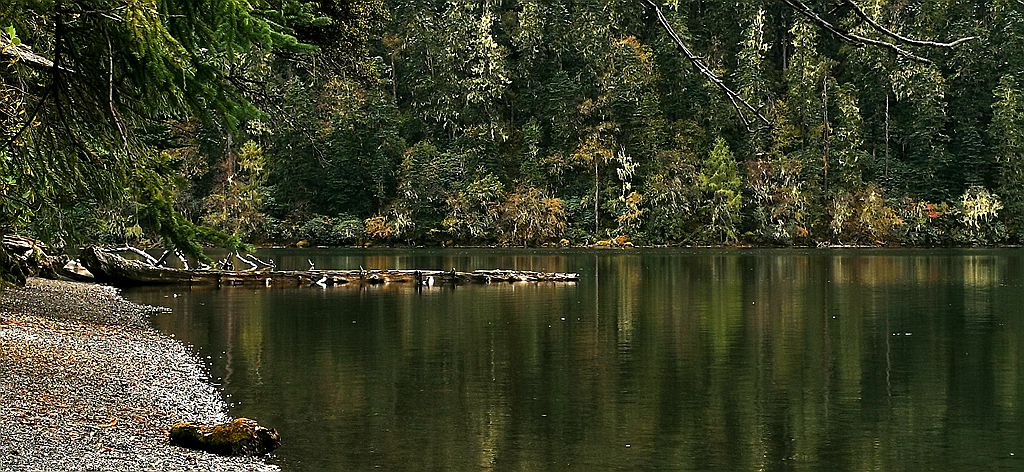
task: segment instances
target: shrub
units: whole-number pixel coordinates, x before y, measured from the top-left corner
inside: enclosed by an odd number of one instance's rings
[[[957,203],[955,209],[959,218],[959,223],[953,234],[954,241],[960,244],[973,245],[982,245],[998,243],[1005,239],[1006,233],[1005,225],[998,218],[999,211],[1003,209],[1003,204],[999,196],[980,186],[973,186],[964,192]]]
[[[296,238],[311,242],[309,244],[333,246],[357,244],[365,232],[363,221],[351,215],[341,214],[333,218],[322,215],[315,215],[300,226],[296,231]]]
[[[917,201],[907,196],[904,206],[897,208],[897,213],[904,223],[900,230],[899,239],[902,244],[914,246],[933,246],[950,244],[950,227],[954,225],[950,204],[944,202],[938,203],[923,201]]]
[[[508,198],[498,210],[498,229],[500,242],[507,245],[537,245],[560,238],[566,230],[566,210],[561,199],[545,197],[542,191],[534,187],[525,187],[511,193]]]

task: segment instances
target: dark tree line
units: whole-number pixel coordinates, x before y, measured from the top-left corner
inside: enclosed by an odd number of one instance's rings
[[[820,244],[969,245],[1020,242],[1024,229],[1024,101],[1024,6],[1015,0],[849,1],[467,1],[463,0],[149,1],[92,0],[41,5],[18,2],[0,7],[3,52],[0,141],[0,227],[59,241],[154,241],[197,248],[196,242],[238,245],[239,241],[324,244],[387,243],[540,245],[548,243],[729,244]]]

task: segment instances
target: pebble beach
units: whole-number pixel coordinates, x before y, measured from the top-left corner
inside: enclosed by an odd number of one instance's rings
[[[116,289],[94,284],[31,279],[26,287],[0,289],[0,471],[56,471],[79,470],[101,471],[178,470],[263,471],[278,469],[259,458],[218,456],[169,445],[167,429],[177,421],[212,423],[230,421],[226,405],[217,389],[209,382],[203,362],[183,344],[150,328],[148,317],[159,309],[134,304],[119,296]]]

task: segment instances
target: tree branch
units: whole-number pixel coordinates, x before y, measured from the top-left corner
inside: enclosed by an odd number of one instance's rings
[[[26,119],[20,126],[17,131],[6,140],[2,147],[6,148],[15,142],[24,132],[30,128],[49,97],[56,92],[61,72],[74,72],[61,66],[61,52],[62,39],[61,22],[57,23],[54,36],[54,48],[55,60],[51,61],[30,51],[27,46],[14,45],[6,33],[0,32],[0,54],[6,54],[26,62],[30,65],[50,73],[51,81]]]
[[[974,36],[961,38],[951,42],[946,43],[924,40],[915,39],[903,36],[888,29],[878,23],[864,12],[862,8],[852,0],[846,0],[846,4],[852,7],[855,14],[870,25],[875,30],[895,40],[909,45],[925,47],[936,47],[951,48],[968,41],[978,38]],[[1016,0],[1023,5],[1024,5],[1024,0]]]
[[[930,60],[906,50],[895,44],[888,42],[865,37],[846,31],[840,29],[836,26],[816,13],[805,4],[799,0],[782,0],[789,6],[816,24],[834,35],[841,40],[859,47],[862,47],[870,45],[892,50],[898,54],[915,61],[927,64],[933,64]]]
[[[6,33],[0,31],[0,55],[3,55],[15,58],[29,66],[44,71],[60,70],[66,72],[75,72],[66,68],[55,66],[54,61],[39,55],[31,51],[30,47],[23,45],[14,45]]]
[[[770,125],[769,120],[762,115],[759,110],[748,102],[741,96],[733,90],[693,53],[671,25],[663,13],[659,5],[652,0],[641,0],[655,12],[658,21],[671,38],[678,48],[704,77],[723,91],[729,99],[736,110],[745,126],[750,130],[750,121],[742,109],[746,109],[765,125]]]
[[[132,246],[124,246],[108,249],[108,251],[113,252],[130,252],[135,254],[141,257],[148,263],[153,266],[157,266],[160,265],[159,260],[154,257],[143,250]]]
[[[53,61],[33,53],[27,46],[19,45],[14,45],[9,37],[4,33],[0,31],[0,54],[15,58],[28,65],[46,71],[54,69]]]
[[[128,137],[128,131],[119,114],[114,103],[114,64],[112,46],[109,34],[107,32],[106,37],[107,43],[109,64],[108,81],[108,104],[109,110],[118,130],[120,136],[125,149],[129,148]]]

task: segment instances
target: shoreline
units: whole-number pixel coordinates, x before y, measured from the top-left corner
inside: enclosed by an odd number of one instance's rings
[[[4,470],[157,470],[279,471],[259,457],[224,457],[169,445],[167,430],[176,421],[215,423],[230,421],[222,394],[210,383],[205,365],[184,344],[156,331],[149,323],[149,316],[160,309],[131,303],[119,295],[116,289],[97,284],[31,279],[25,287],[0,289],[0,399],[0,464]]]

